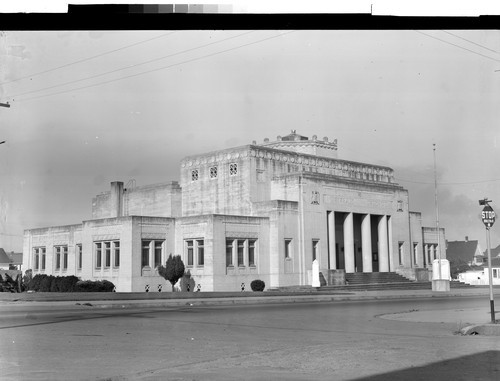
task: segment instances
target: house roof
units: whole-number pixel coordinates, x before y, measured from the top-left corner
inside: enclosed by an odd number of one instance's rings
[[[11,260],[6,253],[3,248],[0,248],[0,264],[10,264],[11,262]]]
[[[23,253],[18,253],[12,252],[7,254],[10,259],[11,259],[11,263],[14,265],[22,265],[23,259]]]
[[[500,256],[500,246],[499,244],[496,248],[492,248],[490,249],[492,258],[495,257]],[[484,251],[484,255],[486,256],[488,255],[487,251],[488,250]]]
[[[496,257],[497,258],[491,258],[492,269],[493,267],[497,268],[500,267],[500,258]],[[487,267],[487,262],[486,265],[485,267]]]
[[[478,240],[470,240],[468,241],[448,241],[446,251],[446,256],[448,260],[458,262],[469,262],[473,261],[477,250],[478,244]]]

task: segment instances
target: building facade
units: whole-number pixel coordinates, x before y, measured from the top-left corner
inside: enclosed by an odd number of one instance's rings
[[[337,159],[337,142],[303,136],[293,132],[272,142],[267,139],[263,142],[187,157],[180,162],[180,182],[142,186],[125,187],[122,182],[111,182],[111,190],[96,196],[92,203],[92,219],[75,225],[26,230],[24,238],[24,269],[32,268],[35,274],[76,275],[84,279],[108,279],[117,286],[117,291],[129,292],[166,290],[164,279],[158,276],[157,266],[164,263],[170,254],[181,255],[196,288],[202,291],[238,291],[255,279],[262,279],[268,288],[310,284],[309,275],[313,260],[318,260],[322,273],[342,269],[346,272],[399,272],[411,277],[414,269],[426,269],[437,256],[437,251],[429,251],[430,246],[437,247],[431,228],[423,228],[420,213],[409,212],[408,191],[394,181],[394,170],[386,167]]]

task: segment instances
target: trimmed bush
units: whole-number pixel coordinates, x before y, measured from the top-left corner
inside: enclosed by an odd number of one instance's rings
[[[43,292],[51,292],[51,287],[54,276],[50,275],[46,275],[41,279],[39,289],[36,291]]]
[[[113,283],[107,280],[97,281],[80,281],[79,278],[73,275],[61,277],[43,274],[37,274],[31,280],[28,285],[28,289],[37,292],[112,292],[115,287]]]
[[[48,276],[44,274],[37,274],[32,278],[28,284],[28,290],[37,291],[39,291],[42,279],[43,279]]]
[[[252,290],[255,291],[264,291],[265,287],[265,282],[261,280],[253,280],[250,285]]]
[[[78,292],[112,292],[115,287],[113,283],[109,281],[105,280],[99,281],[93,281],[88,280],[84,281],[77,281],[75,291]]]

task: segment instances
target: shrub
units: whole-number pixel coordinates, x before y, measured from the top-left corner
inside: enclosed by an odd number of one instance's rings
[[[73,275],[69,276],[65,276],[60,279],[59,287],[59,291],[62,292],[75,292],[76,288],[76,285],[79,280],[79,278]]]
[[[261,280],[253,280],[250,285],[252,290],[255,291],[264,291],[265,287],[265,282]]]
[[[32,270],[31,269],[27,269],[29,270],[26,270],[22,279],[22,291],[26,291],[29,289],[29,285],[31,282],[33,278]]]
[[[165,267],[161,265],[158,268],[158,274],[163,277],[171,283],[172,287],[172,291],[175,291],[174,286],[178,281],[184,275],[185,267],[180,255],[175,255],[173,256],[170,254]]]
[[[53,278],[55,278],[54,276],[50,275],[46,275],[41,279],[40,284],[38,291],[41,292],[51,292]]]
[[[48,275],[42,274],[38,274],[34,276],[28,284],[28,290],[37,291],[39,291],[41,283],[41,281]]]
[[[15,293],[19,292],[19,286],[18,279],[16,276],[9,274],[6,272],[4,272],[2,277],[2,274],[0,274],[0,292],[8,292]]]
[[[76,284],[75,291],[78,292],[112,292],[115,287],[113,283],[109,281],[105,280],[99,281],[93,281],[88,280],[84,281],[78,281]]]

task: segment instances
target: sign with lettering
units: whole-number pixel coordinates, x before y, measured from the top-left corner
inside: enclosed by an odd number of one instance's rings
[[[483,209],[481,214],[481,218],[486,227],[488,228],[492,227],[495,221],[495,213],[491,206],[490,205],[486,205]]]

